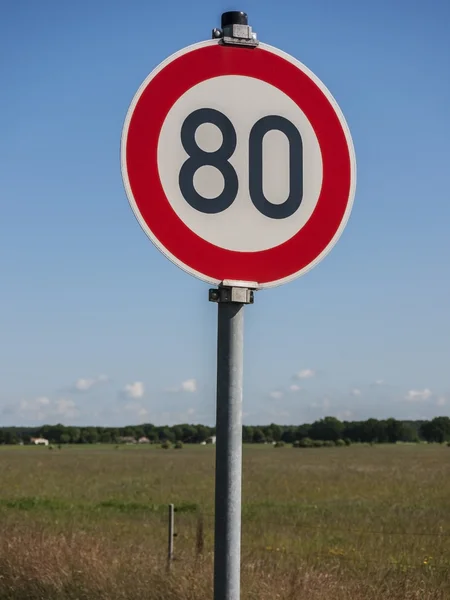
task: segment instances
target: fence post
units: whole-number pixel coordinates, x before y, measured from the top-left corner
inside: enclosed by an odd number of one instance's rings
[[[169,571],[173,560],[174,546],[174,504],[169,504],[168,517],[168,562],[167,564]]]
[[[199,513],[197,521],[196,540],[196,554],[198,560],[203,553],[204,549],[204,525],[203,514]]]

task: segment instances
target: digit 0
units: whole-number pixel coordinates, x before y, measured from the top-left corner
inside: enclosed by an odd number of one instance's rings
[[[250,133],[249,140],[249,193],[254,206],[265,216],[275,219],[281,219],[289,217],[295,213],[301,204],[303,193],[303,147],[301,135],[292,122],[282,116],[271,115],[262,118],[256,122]],[[285,134],[289,142],[289,196],[282,204],[274,204],[268,201],[264,194],[263,187],[263,139],[266,133],[273,130],[277,130]]]
[[[238,190],[238,177],[233,167],[228,161],[234,152],[237,143],[235,130],[230,120],[221,112],[211,108],[202,108],[191,113],[184,121],[181,130],[181,142],[185,151],[189,156],[181,168],[179,175],[179,187],[184,198],[193,208],[201,212],[211,214],[219,213],[229,208],[236,198]],[[215,198],[206,198],[200,195],[195,188],[193,180],[195,172],[203,166],[212,166],[220,171],[224,179],[224,190]],[[221,147],[213,152],[206,152],[197,145],[195,138],[195,133],[198,127],[206,123],[212,123],[220,129],[223,139]]]

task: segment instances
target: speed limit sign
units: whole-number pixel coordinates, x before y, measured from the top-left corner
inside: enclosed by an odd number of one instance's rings
[[[141,226],[152,241],[169,259],[189,273],[211,284],[230,280],[255,283],[254,288],[266,288],[285,283],[307,272],[326,256],[341,235],[351,211],[355,191],[356,169],[352,140],[345,120],[336,102],[322,82],[302,64],[282,51],[262,43],[257,48],[245,49],[222,45],[216,39],[187,47],[165,60],[146,78],[133,99],[124,124],[121,151],[122,174],[128,199]]]

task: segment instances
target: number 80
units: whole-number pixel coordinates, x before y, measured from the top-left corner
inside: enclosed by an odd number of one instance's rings
[[[186,117],[181,128],[181,143],[189,157],[182,166],[179,175],[179,187],[184,198],[193,208],[201,212],[211,214],[219,213],[229,208],[236,198],[239,186],[237,174],[229,160],[236,148],[237,142],[236,132],[229,118],[217,109],[203,108],[194,111]],[[290,120],[278,115],[269,115],[258,120],[252,127],[249,137],[249,195],[255,207],[265,216],[274,219],[282,219],[291,216],[301,205],[303,194],[303,145],[300,133]],[[274,204],[268,201],[263,192],[263,139],[265,134],[273,130],[277,130],[285,134],[289,142],[289,196],[282,204]],[[193,181],[195,172],[203,166],[213,166],[221,172],[225,183],[223,191],[214,199],[205,198],[196,191]],[[220,129],[223,139],[221,147],[213,152],[206,152],[196,144],[195,133],[198,127],[206,123],[214,124]]]

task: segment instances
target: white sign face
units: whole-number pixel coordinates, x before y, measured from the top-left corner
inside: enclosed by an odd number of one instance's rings
[[[183,49],[159,65],[142,84],[129,109],[122,136],[122,172],[126,191],[133,210],[143,229],[158,248],[171,260],[189,273],[209,283],[218,284],[225,280],[254,282],[257,288],[272,287],[289,281],[307,272],[322,260],[338,240],[350,215],[355,191],[356,169],[352,140],[345,120],[336,102],[322,82],[303,65],[283,52],[264,44],[254,49],[225,46],[214,40]]]
[[[312,126],[300,108],[284,93],[270,84],[254,78],[239,76],[222,76],[204,81],[187,91],[171,108],[161,130],[158,147],[158,167],[162,185],[167,198],[175,212],[186,225],[201,238],[224,249],[242,252],[256,252],[269,249],[284,243],[299,231],[309,219],[318,201],[322,182],[322,161],[320,147]],[[196,111],[205,107],[211,107],[225,115],[232,125],[236,139],[235,150],[228,160],[235,172],[238,180],[237,194],[230,207],[219,213],[210,214],[196,209],[186,201],[179,184],[180,170],[189,157],[181,141],[180,131],[186,119]],[[303,178],[303,197],[300,208],[286,218],[270,219],[255,207],[250,196],[249,181],[249,143],[251,128],[261,119],[274,114],[274,106],[277,114],[291,123],[300,134],[303,144],[303,171],[309,175]],[[262,190],[266,199],[275,206],[283,206],[290,193],[290,142],[285,133],[272,128],[262,138]],[[193,177],[193,186],[197,193],[212,204],[223,191],[225,183],[224,174],[218,167],[205,164],[196,170]],[[194,132],[195,144],[202,152],[214,153],[220,151],[227,133],[214,124],[206,121],[207,116]]]

